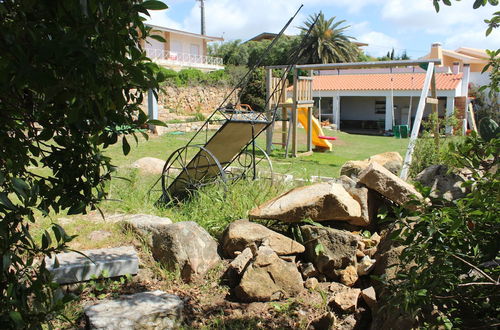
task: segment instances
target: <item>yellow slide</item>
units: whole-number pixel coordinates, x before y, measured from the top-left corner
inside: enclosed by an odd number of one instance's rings
[[[328,141],[324,139],[319,138],[319,136],[324,136],[320,123],[317,119],[313,117],[312,120],[312,141],[315,146],[322,148],[328,148],[331,152],[332,148],[332,144]],[[308,128],[307,108],[297,108],[298,114],[298,119],[301,124],[307,132]]]

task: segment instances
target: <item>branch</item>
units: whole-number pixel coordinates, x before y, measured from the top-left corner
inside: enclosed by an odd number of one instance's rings
[[[453,257],[466,264],[476,270],[484,277],[492,282],[492,284],[497,285],[499,285],[499,282],[495,280],[483,271],[477,267],[465,260],[460,257],[459,257],[454,254],[449,254]]]

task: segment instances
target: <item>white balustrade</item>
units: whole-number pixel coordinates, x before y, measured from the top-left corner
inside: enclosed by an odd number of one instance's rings
[[[209,56],[175,52],[171,51],[165,51],[164,49],[152,48],[145,48],[146,54],[151,59],[179,65],[184,66],[223,66],[223,62],[222,58],[215,57]]]

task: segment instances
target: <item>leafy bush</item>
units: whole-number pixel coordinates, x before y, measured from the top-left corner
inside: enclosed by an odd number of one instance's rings
[[[182,84],[182,82],[179,76],[178,72],[175,71],[175,70],[164,68],[166,67],[159,67],[160,72],[163,74],[165,81],[167,84],[171,84],[175,86],[181,86]]]
[[[149,35],[151,29],[144,25],[142,16],[149,9],[167,8],[162,2],[137,0],[125,1],[114,0],[102,2],[73,0],[49,2],[45,1],[5,0],[0,2],[0,101],[2,116],[0,123],[0,252],[0,320],[1,328],[38,328],[56,318],[71,297],[54,295],[57,284],[52,283],[43,258],[69,249],[67,243],[72,240],[59,225],[54,224],[36,240],[29,231],[36,217],[65,211],[69,214],[85,213],[88,207],[95,208],[97,203],[106,196],[104,185],[114,169],[109,158],[103,155],[102,150],[121,139],[124,153],[130,152],[130,146],[124,134],[136,132],[149,123],[160,124],[155,121],[148,121],[140,106],[148,89],[157,89],[160,78],[157,67],[146,57],[139,43]]]
[[[465,197],[451,203],[441,200],[433,199],[431,204],[417,202],[421,211],[411,212],[401,209],[396,210],[399,219],[400,230],[395,232],[396,239],[406,246],[401,256],[401,264],[406,265],[414,265],[400,270],[395,279],[389,283],[390,303],[396,308],[401,308],[424,324],[440,324],[449,327],[488,327],[499,323],[500,300],[499,287],[500,270],[499,259],[500,206],[498,199],[500,184],[498,169],[500,142],[499,138],[486,142],[474,133],[462,143],[450,143],[450,151],[458,165],[471,171],[472,177],[465,185],[470,191]],[[430,188],[421,188],[422,195],[429,197]]]
[[[201,71],[197,69],[191,68],[186,68],[188,69],[183,69],[178,72],[178,76],[183,86],[191,85],[195,85],[205,81],[205,74]]]
[[[265,111],[265,102],[266,92],[265,85],[264,68],[257,68],[251,75],[248,83],[245,88],[241,92],[240,99],[241,103],[245,104],[249,104],[253,110],[262,112]]]

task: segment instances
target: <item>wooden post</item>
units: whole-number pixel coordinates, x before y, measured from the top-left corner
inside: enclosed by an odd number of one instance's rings
[[[271,97],[272,89],[272,69],[266,68],[266,97],[267,105],[266,110],[266,116],[268,121],[271,121],[273,116],[271,109],[272,109],[272,101]],[[272,150],[272,145],[273,133],[274,123],[269,125],[266,131],[266,150],[267,154],[270,154]]]
[[[478,130],[475,119],[474,114],[473,106],[471,102],[469,102],[468,107],[468,113],[470,121],[470,125],[471,129],[472,129],[476,132],[478,132]]]
[[[414,150],[420,127],[426,103],[426,99],[429,92],[429,88],[432,76],[434,73],[434,63],[430,62],[428,66],[423,88],[421,93],[413,126],[411,131],[411,135],[402,169],[400,177],[405,180],[407,179],[410,165],[412,160],[412,155]]]
[[[312,151],[312,125],[313,111],[313,107],[311,104],[309,107],[308,105],[307,118],[307,151],[310,152]],[[307,87],[306,93],[307,97],[307,99],[312,101],[312,80],[309,80],[304,82]],[[309,77],[313,78],[312,77],[313,71],[309,69]]]
[[[292,156],[295,157],[297,156],[297,122],[298,88],[298,70],[294,65],[293,72],[293,91],[292,102],[291,121],[290,125],[292,125]]]

